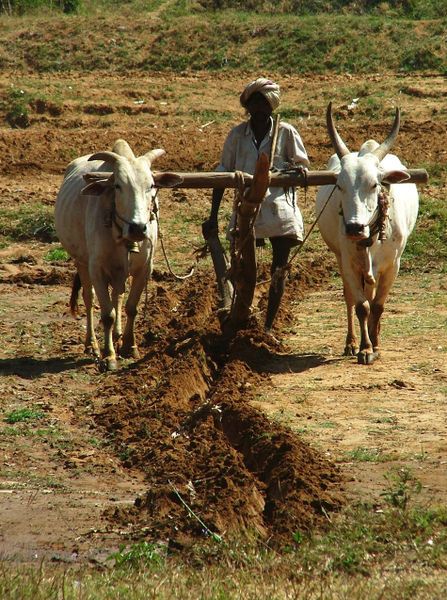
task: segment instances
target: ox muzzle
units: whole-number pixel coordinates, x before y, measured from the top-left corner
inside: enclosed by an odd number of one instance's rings
[[[138,242],[143,240],[147,237],[148,233],[148,227],[147,223],[133,222],[128,222],[130,223],[125,223],[122,229],[122,236],[126,239],[133,242]]]
[[[358,241],[366,239],[370,237],[370,229],[369,225],[365,225],[360,223],[353,222],[353,223],[345,223],[345,233],[347,238],[354,241]]]

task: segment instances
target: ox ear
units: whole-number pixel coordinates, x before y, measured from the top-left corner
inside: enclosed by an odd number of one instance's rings
[[[108,172],[94,171],[96,172],[90,172],[83,174],[83,178],[86,183],[88,183],[96,181],[104,181],[110,178],[111,174]]]
[[[154,182],[155,187],[162,188],[170,188],[175,187],[181,184],[184,179],[180,176],[174,173],[166,172],[162,172],[153,174]]]
[[[392,171],[387,171],[383,174],[382,181],[384,183],[392,184],[395,183],[399,183],[404,181],[410,179],[410,175],[408,172],[401,170],[390,170]]]
[[[81,195],[99,196],[103,194],[105,190],[110,188],[113,184],[113,178],[108,177],[107,179],[103,178],[101,179],[93,178],[93,180],[88,176],[93,174],[86,174],[84,177],[85,181],[89,182],[81,191]]]

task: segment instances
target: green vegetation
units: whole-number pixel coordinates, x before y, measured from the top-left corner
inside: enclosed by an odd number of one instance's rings
[[[393,459],[390,455],[384,454],[377,448],[370,448],[360,447],[353,450],[349,451],[345,453],[346,460],[352,460],[358,462],[387,462]]]
[[[149,567],[154,567],[156,568],[164,566],[166,555],[166,551],[165,547],[144,541],[141,541],[128,548],[124,545],[121,546],[118,552],[112,554],[109,558],[109,560],[113,560],[116,567],[134,568]]]
[[[391,16],[406,16],[412,18],[436,18],[447,15],[447,3],[437,0],[389,0],[385,2],[380,0],[262,0],[198,0],[199,7],[212,10],[232,9],[272,13],[288,13],[302,15],[311,15],[323,13],[384,14]]]
[[[56,241],[56,237],[53,220],[53,207],[37,203],[33,204],[11,209],[7,208],[0,209],[0,240],[2,237],[11,240],[20,240],[37,239],[44,242],[51,242]]]
[[[2,0],[0,3],[0,13],[3,12],[10,15],[15,14],[22,15],[26,13],[33,12],[44,9],[57,10],[64,12],[62,13],[70,14],[75,12],[81,7],[82,0]]]
[[[250,10],[249,4],[242,10],[241,3],[222,3],[228,10],[206,10],[197,3],[178,0],[174,3],[114,2],[84,3],[79,15],[64,16],[57,13],[33,21],[32,33],[27,30],[27,23],[12,17],[0,25],[0,68],[25,68],[43,72],[56,71],[60,72],[102,70],[125,72],[129,70],[225,70],[232,68],[262,70],[267,68],[280,73],[295,72],[323,73],[348,71],[362,73],[392,69],[398,71],[430,70],[444,73],[447,65],[447,49],[445,43],[447,8],[446,2],[432,15],[429,0],[380,3],[364,2],[371,9],[367,14],[363,11],[343,10],[343,6],[332,14],[328,14],[328,2],[296,3],[304,8],[286,15],[288,3],[256,2],[269,16]],[[125,18],[132,17],[132,27],[122,27],[119,13]],[[146,18],[157,9],[157,19]],[[416,13],[426,20],[417,21],[413,18]]]
[[[403,258],[402,268],[406,270],[425,271],[436,270],[440,269],[442,273],[447,273],[447,206],[445,198],[436,199],[427,197],[422,194],[420,200],[420,207],[417,225],[407,244]],[[436,169],[433,167],[434,177],[436,178]],[[428,168],[428,172],[432,174],[432,169]]]
[[[177,0],[169,10],[178,13],[193,12],[233,10],[271,14],[313,15],[322,13],[367,15],[372,14],[392,17],[403,16],[415,19],[427,19],[447,16],[447,6],[445,2],[436,0],[304,0]],[[68,14],[89,11],[95,8],[112,10],[121,4],[131,5],[134,10],[149,12],[163,4],[162,0],[143,1],[139,0],[127,0],[123,3],[118,0],[100,0],[96,2],[92,0],[1,0],[0,5],[0,11],[10,15],[21,15],[45,10],[62,12]]]
[[[58,246],[58,247],[50,249],[44,257],[44,260],[48,262],[59,261],[66,261],[70,258],[69,257],[68,253],[60,246]]]
[[[23,408],[21,409],[17,409],[8,413],[4,419],[4,421],[10,424],[13,424],[21,422],[27,422],[43,418],[44,414],[42,411],[29,408]]]

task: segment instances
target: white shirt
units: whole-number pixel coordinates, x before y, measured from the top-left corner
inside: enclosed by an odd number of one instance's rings
[[[304,236],[304,230],[303,219],[296,203],[294,193],[287,193],[283,188],[269,187],[255,222],[255,234],[257,238],[284,236],[291,237],[301,241]],[[273,118],[270,129],[257,149],[255,139],[249,121],[240,124],[230,131],[224,144],[220,163],[216,170],[226,172],[240,171],[250,174],[254,173],[259,154],[264,153],[270,156],[273,134]],[[281,169],[298,164],[308,166],[309,162],[307,154],[300,136],[294,127],[287,123],[281,122],[279,128],[273,164],[273,168]],[[234,225],[234,214],[229,227]]]

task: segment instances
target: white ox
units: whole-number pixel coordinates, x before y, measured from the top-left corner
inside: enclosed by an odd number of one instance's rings
[[[115,370],[117,365],[114,343],[115,339],[121,356],[139,358],[134,331],[134,323],[137,312],[137,306],[146,283],[151,274],[158,229],[154,212],[156,187],[171,187],[181,182],[181,178],[172,174],[164,173],[153,175],[151,171],[151,161],[164,154],[164,150],[157,149],[137,158],[126,141],[118,140],[111,151],[106,151],[80,157],[71,162],[67,168],[55,203],[55,226],[58,237],[62,245],[73,258],[77,269],[70,302],[73,314],[77,308],[77,298],[81,285],[87,316],[87,329],[85,341],[85,353],[101,356],[94,329],[93,310],[94,292],[98,298],[104,332],[104,348],[101,366],[107,370]],[[127,318],[123,335],[121,319],[123,296],[129,275],[132,279],[125,307]]]
[[[338,133],[333,122],[331,104],[329,104],[326,115],[328,132],[336,154],[331,157],[327,167],[338,174],[336,186],[323,186],[318,190],[316,202],[316,216],[322,211],[318,224],[323,239],[336,256],[343,282],[344,296],[347,308],[347,334],[344,355],[357,355],[359,364],[371,364],[379,354],[380,321],[386,300],[400,267],[400,259],[408,238],[416,222],[418,211],[418,193],[415,183],[398,183],[410,178],[404,166],[396,156],[388,153],[394,143],[399,130],[400,114],[397,109],[392,129],[386,140],[380,145],[372,139],[364,143],[359,152],[350,152]],[[360,325],[361,338],[359,347],[356,338],[354,326],[354,309]]]

